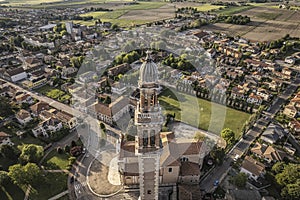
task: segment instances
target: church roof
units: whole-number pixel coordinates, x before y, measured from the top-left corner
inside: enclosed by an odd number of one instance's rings
[[[182,162],[181,165],[180,170],[180,174],[181,176],[196,175],[201,175],[200,168],[198,164],[192,162],[188,162],[188,161],[186,162]]]
[[[146,83],[154,83],[158,81],[158,73],[157,66],[153,61],[152,59],[149,51],[146,51],[147,54],[145,62],[141,65],[140,72],[140,80],[141,84]]]

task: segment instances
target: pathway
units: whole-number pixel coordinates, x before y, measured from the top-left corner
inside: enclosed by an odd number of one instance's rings
[[[24,200],[28,200],[29,198],[30,193],[31,189],[31,185],[29,185],[26,191],[25,195]]]
[[[69,193],[69,191],[67,190],[65,191],[60,193],[56,195],[51,198],[47,199],[50,200],[55,200],[60,198],[65,195]]]

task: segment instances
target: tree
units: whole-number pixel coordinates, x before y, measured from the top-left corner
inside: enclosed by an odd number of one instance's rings
[[[44,155],[44,151],[43,147],[38,145],[32,144],[26,144],[28,145],[24,145],[23,149],[22,147],[22,152],[20,156],[21,159],[26,162],[33,162],[37,163]]]
[[[112,103],[111,102],[111,98],[108,96],[107,95],[103,103],[108,104]]]
[[[217,147],[215,148],[210,152],[210,156],[214,159],[217,164],[221,165],[223,162],[223,160],[225,156],[225,152],[223,148]]]
[[[0,117],[7,117],[13,114],[13,112],[9,103],[8,99],[4,97],[0,97]]]
[[[4,186],[9,183],[10,180],[10,176],[9,178],[8,172],[4,171],[0,171],[0,187],[3,186]]]
[[[69,161],[69,165],[73,165],[75,163],[76,159],[76,157],[71,157],[67,160]]]
[[[280,172],[275,175],[276,182],[283,187],[281,193],[282,197],[283,197],[287,199],[299,199],[300,197],[300,172],[299,174],[300,169],[300,165],[298,164],[289,163],[288,165],[279,164],[275,166],[274,168],[275,164],[272,169],[275,172]]]
[[[119,28],[117,24],[112,24],[111,27],[111,29],[117,31]]]
[[[232,178],[233,185],[234,183],[236,186],[240,188],[244,188],[246,185],[247,179],[247,175],[244,173],[240,173],[238,174]]]
[[[17,151],[19,150],[9,145],[2,145],[0,148],[0,152],[4,158],[7,158],[13,160],[17,159],[20,153],[21,152]]]
[[[64,150],[67,154],[68,153],[70,152],[70,146],[69,145],[65,145]]]
[[[224,128],[226,129],[223,129],[221,133],[221,137],[227,142],[227,146],[228,145],[234,144],[233,143],[235,140],[235,136],[234,132],[230,129],[228,128]]]
[[[14,165],[9,167],[9,171],[8,173],[9,177],[13,180],[15,184],[20,185],[30,184],[31,185],[38,185],[43,182],[43,178],[42,173],[39,167],[34,163],[28,163],[24,166],[23,166],[19,164]]]
[[[282,162],[279,162],[275,163],[272,167],[272,171],[276,174],[281,173],[284,169],[285,165],[286,164]]]
[[[102,130],[106,129],[106,128],[105,124],[101,122],[100,125],[100,127]]]

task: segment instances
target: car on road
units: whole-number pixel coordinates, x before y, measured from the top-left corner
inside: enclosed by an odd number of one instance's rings
[[[213,185],[216,186],[220,185],[219,184],[219,180],[215,180]]]
[[[239,157],[239,155],[237,153],[233,159],[235,161],[237,161]]]

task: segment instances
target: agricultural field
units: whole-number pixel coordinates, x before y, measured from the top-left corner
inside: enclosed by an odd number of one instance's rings
[[[70,7],[77,6],[89,5],[93,4],[96,5],[96,4],[108,2],[132,2],[132,0],[87,0],[83,1],[79,0],[0,0],[0,4],[4,4],[8,6],[33,6],[37,8],[41,6],[41,7],[52,8],[59,6],[72,6]]]
[[[226,6],[222,6],[207,4],[202,4],[202,5],[194,7],[195,8],[199,11],[204,12],[213,10],[217,10],[221,8],[223,8]]]
[[[231,35],[238,35],[254,41],[264,41],[275,40],[283,37],[288,34],[294,37],[300,37],[300,14],[298,11],[275,8],[268,4],[260,4],[257,6],[252,4],[252,8],[246,10],[240,9],[239,12],[235,12],[236,15],[246,15],[251,18],[251,22],[246,25],[236,25],[223,23],[219,23],[211,24],[201,28],[201,30],[207,30],[211,31],[222,32]],[[217,12],[222,14],[226,13],[226,8]]]
[[[243,12],[244,11],[248,10],[254,7],[250,5],[248,6],[240,6],[230,7],[216,11],[215,12],[215,13],[220,14],[227,15],[231,15]]]
[[[175,118],[178,120],[199,128],[204,130],[208,130],[218,135],[223,128],[228,128],[232,129],[235,133],[238,138],[241,132],[242,126],[249,118],[250,114],[233,109],[205,100],[189,95],[179,92],[166,89],[160,95],[159,100],[164,112],[164,114],[168,113],[173,115],[175,112]]]
[[[167,4],[163,2],[140,2],[136,5],[128,5],[120,6],[116,7],[114,11],[108,12],[91,12],[80,15],[83,17],[89,16],[93,16],[94,20],[88,21],[75,21],[83,24],[92,25],[96,19],[100,19],[105,22],[110,22],[114,24],[118,24],[120,26],[131,26],[159,20],[166,19],[174,17],[175,9],[173,5]]]

